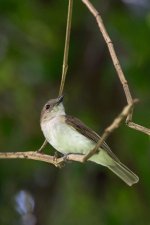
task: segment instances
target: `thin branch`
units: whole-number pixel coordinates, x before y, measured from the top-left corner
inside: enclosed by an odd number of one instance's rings
[[[95,147],[95,148],[92,149],[88,154],[84,156],[83,161],[86,161],[96,153],[98,152],[96,151],[100,151],[99,149],[102,144],[114,130],[118,128],[123,120],[125,119],[133,108],[134,104],[139,100],[134,100],[132,104],[130,104],[125,107],[124,108],[120,114],[116,117],[110,126],[105,129],[103,134],[97,143]]]
[[[65,41],[64,54],[63,62],[62,71],[62,77],[60,86],[59,95],[60,97],[63,93],[63,91],[65,83],[66,76],[68,68],[68,54],[69,50],[70,38],[71,26],[72,16],[73,0],[69,0],[68,9],[67,23],[66,30],[66,37]]]
[[[95,18],[99,28],[101,32],[109,50],[112,60],[118,76],[123,87],[124,91],[127,101],[128,104],[132,104],[133,100],[128,84],[128,83],[123,72],[120,64],[115,51],[114,48],[112,41],[109,36],[104,25],[102,18],[100,15],[100,14],[95,8],[92,3],[88,0],[82,0],[83,4],[84,3],[91,13]],[[129,127],[139,131],[147,134],[150,135],[150,129],[144,127],[140,125],[134,123],[132,120],[133,108],[127,116],[126,123]]]
[[[55,157],[45,154],[34,151],[27,151],[25,152],[14,152],[0,153],[0,159],[28,159],[32,160],[41,161],[51,164],[55,165],[56,167],[60,167],[63,162],[65,162],[64,156],[56,159]],[[67,156],[67,160],[70,161],[74,161],[83,162],[83,155],[71,154]]]
[[[135,123],[131,121],[130,120],[127,124],[129,127],[138,131],[142,131],[144,133],[149,135],[150,137],[150,129],[147,128]]]

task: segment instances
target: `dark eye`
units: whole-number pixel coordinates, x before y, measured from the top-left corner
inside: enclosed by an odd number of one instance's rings
[[[44,107],[47,109],[51,108],[50,107],[50,105],[48,104]]]

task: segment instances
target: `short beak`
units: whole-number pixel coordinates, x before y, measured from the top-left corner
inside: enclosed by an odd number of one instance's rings
[[[58,102],[58,104],[62,102],[64,97],[63,95],[59,97],[58,98],[57,104]]]

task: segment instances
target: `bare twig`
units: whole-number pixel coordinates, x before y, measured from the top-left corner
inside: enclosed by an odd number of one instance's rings
[[[68,9],[67,23],[66,30],[66,37],[65,41],[64,54],[63,62],[62,71],[62,75],[60,87],[59,94],[59,96],[63,94],[63,92],[66,76],[68,68],[68,56],[69,48],[70,38],[71,26],[72,16],[73,0],[69,0]]]
[[[83,161],[86,161],[91,157],[98,151],[100,151],[99,149],[102,144],[114,130],[118,128],[123,120],[125,119],[133,108],[134,104],[138,101],[136,100],[135,100],[131,103],[133,104],[129,104],[125,107],[124,108],[120,114],[116,117],[110,126],[105,129],[103,134],[97,143],[94,149],[91,150],[88,154],[84,156]]]
[[[45,154],[40,153],[35,151],[27,151],[25,152],[12,152],[2,153],[1,151],[0,155],[0,159],[28,159],[40,161],[47,162],[47,163],[55,165],[56,167],[60,167],[58,166],[65,161],[64,157],[59,157],[61,158],[56,159],[52,156]],[[67,160],[70,161],[74,161],[83,162],[83,155],[71,154],[67,156]]]
[[[95,18],[99,28],[101,32],[109,50],[112,60],[118,76],[123,87],[127,101],[128,104],[132,104],[133,100],[132,96],[131,95],[127,80],[126,80],[120,64],[113,46],[112,40],[110,38],[103,23],[102,16],[101,18],[100,14],[95,8],[92,3],[88,0],[82,0],[82,1],[87,7],[91,13]],[[126,123],[129,127],[144,133],[150,135],[150,129],[144,127],[140,125],[134,123],[132,120],[133,108],[127,116]]]
[[[135,123],[131,121],[130,120],[127,124],[129,127],[138,131],[142,131],[144,133],[149,135],[150,137],[150,129],[147,128]]]

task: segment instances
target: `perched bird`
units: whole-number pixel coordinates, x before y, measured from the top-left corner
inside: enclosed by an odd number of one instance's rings
[[[65,155],[70,153],[81,154],[87,154],[90,150],[94,148],[100,137],[99,135],[89,128],[77,118],[65,114],[65,110],[63,104],[63,96],[53,99],[49,100],[44,106],[41,113],[41,118],[40,122],[41,128],[46,139],[56,150]],[[89,158],[89,161],[91,161],[106,167],[112,171],[126,183],[130,186],[139,181],[139,178],[129,169],[123,164],[120,161],[110,149],[108,145],[104,142],[100,148],[98,153]]]

